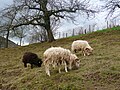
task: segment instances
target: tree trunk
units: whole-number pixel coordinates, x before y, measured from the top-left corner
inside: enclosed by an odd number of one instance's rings
[[[49,39],[46,41],[50,42],[55,41],[51,28],[50,23],[50,17],[46,17],[45,20],[46,25],[45,28],[47,32],[47,37],[48,35],[47,39]]]
[[[2,43],[2,37],[0,37],[0,49],[2,46],[3,41]]]
[[[48,38],[48,42],[56,41],[55,40],[51,29],[49,29],[47,30]]]
[[[22,36],[20,39],[20,47],[22,44]]]
[[[8,41],[9,35],[9,30],[7,30],[6,40],[5,44],[5,48],[8,48],[8,44],[9,40]]]

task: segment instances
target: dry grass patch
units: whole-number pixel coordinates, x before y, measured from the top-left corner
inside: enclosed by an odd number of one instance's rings
[[[94,32],[89,34],[78,36],[62,39],[57,40],[51,43],[46,42],[44,43],[40,43],[32,44],[28,46],[12,48],[4,49],[0,49],[0,89],[3,90],[119,90],[120,88],[120,30],[118,27],[112,29]],[[36,67],[32,69],[30,69],[30,65],[28,68],[24,68],[22,61],[21,63],[22,56],[24,52],[29,51],[38,54],[39,58],[43,58],[43,52],[48,48],[52,46],[62,46],[62,47],[70,49],[71,48],[71,44],[74,40],[78,40],[79,39],[88,40],[91,46],[94,50],[93,55],[89,56],[82,56],[80,52],[76,54],[80,59],[80,68],[76,70],[72,70],[67,73],[64,71],[64,67],[61,74],[59,74],[57,69],[52,69],[51,71],[51,75],[49,78],[45,73],[44,66],[40,67],[41,68]]]

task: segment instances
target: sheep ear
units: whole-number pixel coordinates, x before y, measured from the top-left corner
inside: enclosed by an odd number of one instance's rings
[[[84,49],[87,50],[89,50],[89,48]]]
[[[75,59],[75,61],[79,61],[79,59]]]

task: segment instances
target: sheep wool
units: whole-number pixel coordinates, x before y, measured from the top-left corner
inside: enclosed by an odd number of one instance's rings
[[[59,73],[61,73],[61,71],[60,68],[61,70],[60,66],[63,65],[65,66],[65,71],[68,72],[67,67],[70,69],[72,69],[72,65],[76,65],[74,66],[79,67],[79,60],[77,56],[76,55],[71,53],[70,50],[59,47],[53,47],[49,48],[45,51],[43,55],[44,59],[44,62],[45,70],[48,76],[49,75],[50,77],[50,72],[49,69],[51,64],[54,68],[57,66],[59,67]]]
[[[82,52],[84,56],[89,55],[92,53],[93,49],[92,47],[91,49],[91,47],[87,41],[83,40],[76,40],[75,42],[74,40],[71,46],[71,51],[76,53],[78,51],[82,51]]]

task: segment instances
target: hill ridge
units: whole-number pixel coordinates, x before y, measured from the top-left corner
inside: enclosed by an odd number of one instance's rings
[[[0,80],[0,89],[5,90],[119,90],[120,86],[120,27],[114,27],[114,28],[95,32],[83,35],[76,36],[57,40],[53,42],[49,43],[48,42],[42,43],[38,43],[20,47],[20,46],[14,48],[10,48],[0,49]],[[52,69],[51,72],[51,77],[47,76],[44,69],[44,65],[43,64],[41,68],[35,67],[37,68],[30,69],[30,65],[28,68],[24,68],[22,61],[22,56],[24,52],[28,51],[36,53],[39,57],[43,58],[43,52],[48,48],[52,46],[61,46],[61,47],[70,49],[71,45],[71,43],[75,40],[79,40],[77,39],[87,40],[90,44],[91,46],[94,50],[93,55],[89,56],[82,56],[81,53],[76,53],[80,60],[80,68],[76,70],[70,70],[67,74],[63,69],[61,74],[59,74],[57,69]]]

